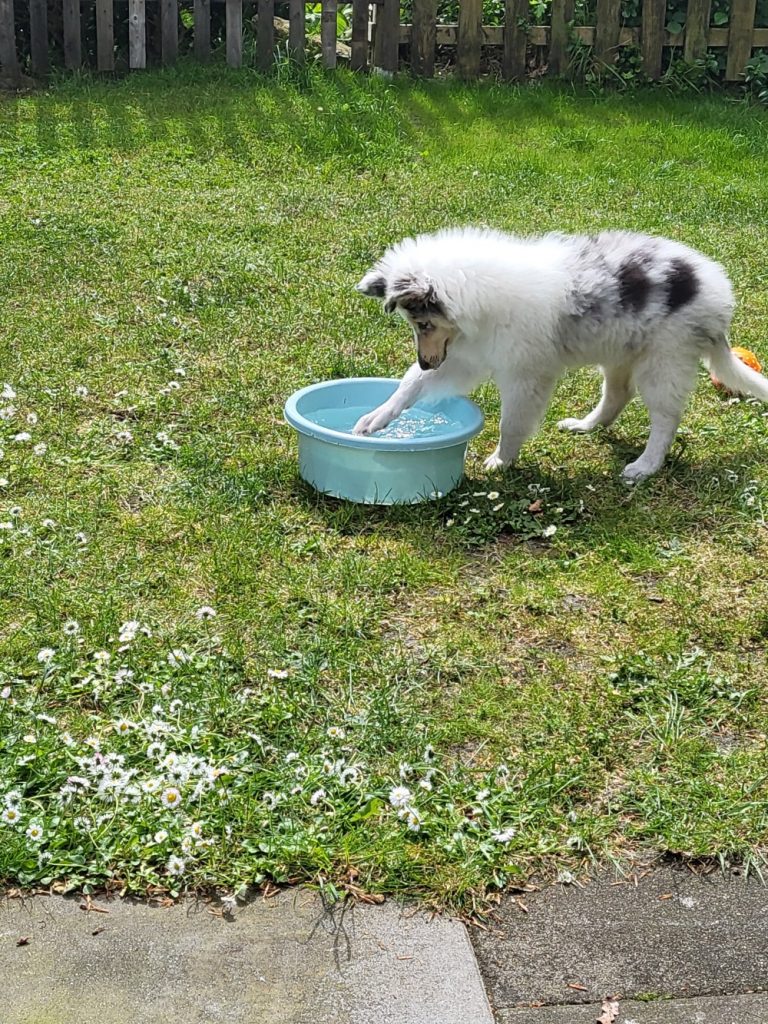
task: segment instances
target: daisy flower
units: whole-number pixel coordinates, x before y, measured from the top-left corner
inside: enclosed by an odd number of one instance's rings
[[[272,679],[276,679],[281,680],[287,679],[289,675],[289,669],[267,669],[267,676]]]
[[[319,788],[311,795],[310,799],[310,803],[312,806],[316,806],[325,799],[326,793],[323,788]]]
[[[37,823],[32,823],[27,829],[25,835],[34,842],[38,842],[42,841],[44,833],[42,827]]]
[[[26,421],[28,425],[33,426],[38,423],[38,415],[34,412],[29,412],[26,417]]]
[[[127,735],[135,725],[126,719],[122,718],[114,723],[114,730],[119,735]]]
[[[21,818],[21,814],[17,806],[11,805],[6,807],[0,816],[0,819],[7,824],[17,824]]]
[[[543,529],[542,536],[545,538],[551,538],[557,531],[557,525],[552,524]]]
[[[167,660],[170,665],[175,668],[187,663],[191,660],[190,656],[184,651],[180,649],[174,649],[167,655]]]
[[[49,664],[55,656],[56,652],[53,648],[44,647],[37,653],[37,660],[42,664]]]
[[[189,830],[192,837],[196,839],[201,839],[203,836],[203,826],[202,822],[198,821],[192,823]]]
[[[206,621],[216,617],[216,610],[210,606],[201,606],[195,613],[195,617],[201,621]]]
[[[133,441],[133,435],[131,431],[127,430],[122,430],[117,432],[115,436],[116,440],[121,443],[128,444]]]
[[[48,446],[45,442],[41,442],[33,446],[33,453],[38,456],[46,454]]]
[[[412,808],[410,808],[407,817],[407,826],[410,831],[417,832],[421,829],[421,817],[418,811]]]
[[[391,789],[389,795],[389,801],[392,806],[398,808],[405,807],[409,804],[412,795],[410,790],[404,786],[396,786]]]
[[[87,397],[89,393],[87,388],[83,385],[79,385],[75,387],[74,392],[75,395],[82,398]]]
[[[16,393],[9,383],[4,383],[0,397],[11,400],[16,397]]]
[[[162,829],[156,832],[153,837],[153,841],[157,844],[161,844],[167,840],[169,836],[169,834],[166,830]]]
[[[262,800],[266,805],[268,809],[272,810],[276,806],[279,801],[279,797],[274,793],[270,791],[267,791],[262,794]]]
[[[337,740],[342,740],[345,738],[346,734],[343,728],[336,726],[332,726],[327,729],[327,736],[332,739]]]
[[[491,835],[494,841],[503,845],[508,843],[516,834],[516,828],[508,828],[503,830],[492,830]]]
[[[31,440],[31,435],[28,431],[23,431],[13,436],[13,440],[20,443],[24,443]]]
[[[80,631],[80,627],[78,622],[74,620],[69,620],[63,624],[63,631],[64,635],[71,637],[78,635]]]
[[[181,805],[181,795],[179,790],[175,787],[168,787],[161,795],[161,802],[165,807],[173,809]]]
[[[186,868],[185,861],[181,858],[173,854],[169,859],[166,865],[167,872],[171,875],[180,876],[185,872]]]

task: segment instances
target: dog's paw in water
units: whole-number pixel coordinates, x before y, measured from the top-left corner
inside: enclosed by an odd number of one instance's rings
[[[385,428],[390,423],[393,418],[383,406],[365,415],[360,418],[355,425],[352,432],[357,435],[369,435]]]

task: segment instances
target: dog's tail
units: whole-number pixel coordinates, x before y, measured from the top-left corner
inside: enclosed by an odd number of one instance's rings
[[[756,397],[764,402],[768,402],[768,378],[744,364],[731,350],[725,338],[720,338],[705,356],[705,361],[713,374],[726,388],[732,391]]]

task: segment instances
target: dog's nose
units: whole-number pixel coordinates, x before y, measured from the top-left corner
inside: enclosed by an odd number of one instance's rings
[[[418,357],[418,364],[422,370],[427,370],[431,368],[431,364],[419,354]]]

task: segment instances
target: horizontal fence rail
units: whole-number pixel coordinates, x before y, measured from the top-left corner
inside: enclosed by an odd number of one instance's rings
[[[597,0],[595,26],[573,27],[574,0],[552,0],[549,25],[531,25],[530,0],[505,0],[503,26],[483,25],[483,0],[461,0],[458,24],[438,24],[436,0],[412,0],[410,24],[401,24],[399,0],[339,4],[337,0],[310,5],[294,0],[276,5],[275,0],[0,0],[0,85],[19,85],[24,74],[44,78],[55,65],[70,69],[90,66],[105,72],[174,64],[183,48],[199,62],[209,61],[213,46],[220,46],[232,68],[247,62],[267,72],[273,65],[277,46],[299,64],[310,56],[332,69],[341,59],[355,70],[375,69],[394,74],[406,59],[414,76],[429,77],[435,74],[436,56],[450,49],[458,76],[471,81],[482,74],[484,55],[495,52],[503,77],[512,81],[526,78],[531,50],[538,49],[538,67],[556,75],[568,74],[573,43],[589,46],[595,67],[613,65],[622,47],[635,46],[642,56],[642,71],[653,80],[662,75],[664,49],[672,47],[690,63],[705,56],[708,49],[725,50],[725,79],[740,81],[754,48],[768,48],[768,29],[755,26],[756,0],[731,0],[728,27],[711,26],[711,0],[689,0],[684,31],[673,35],[665,29],[666,0],[643,0],[640,27],[622,26],[620,0]],[[339,11],[343,12],[342,39],[339,35]]]

